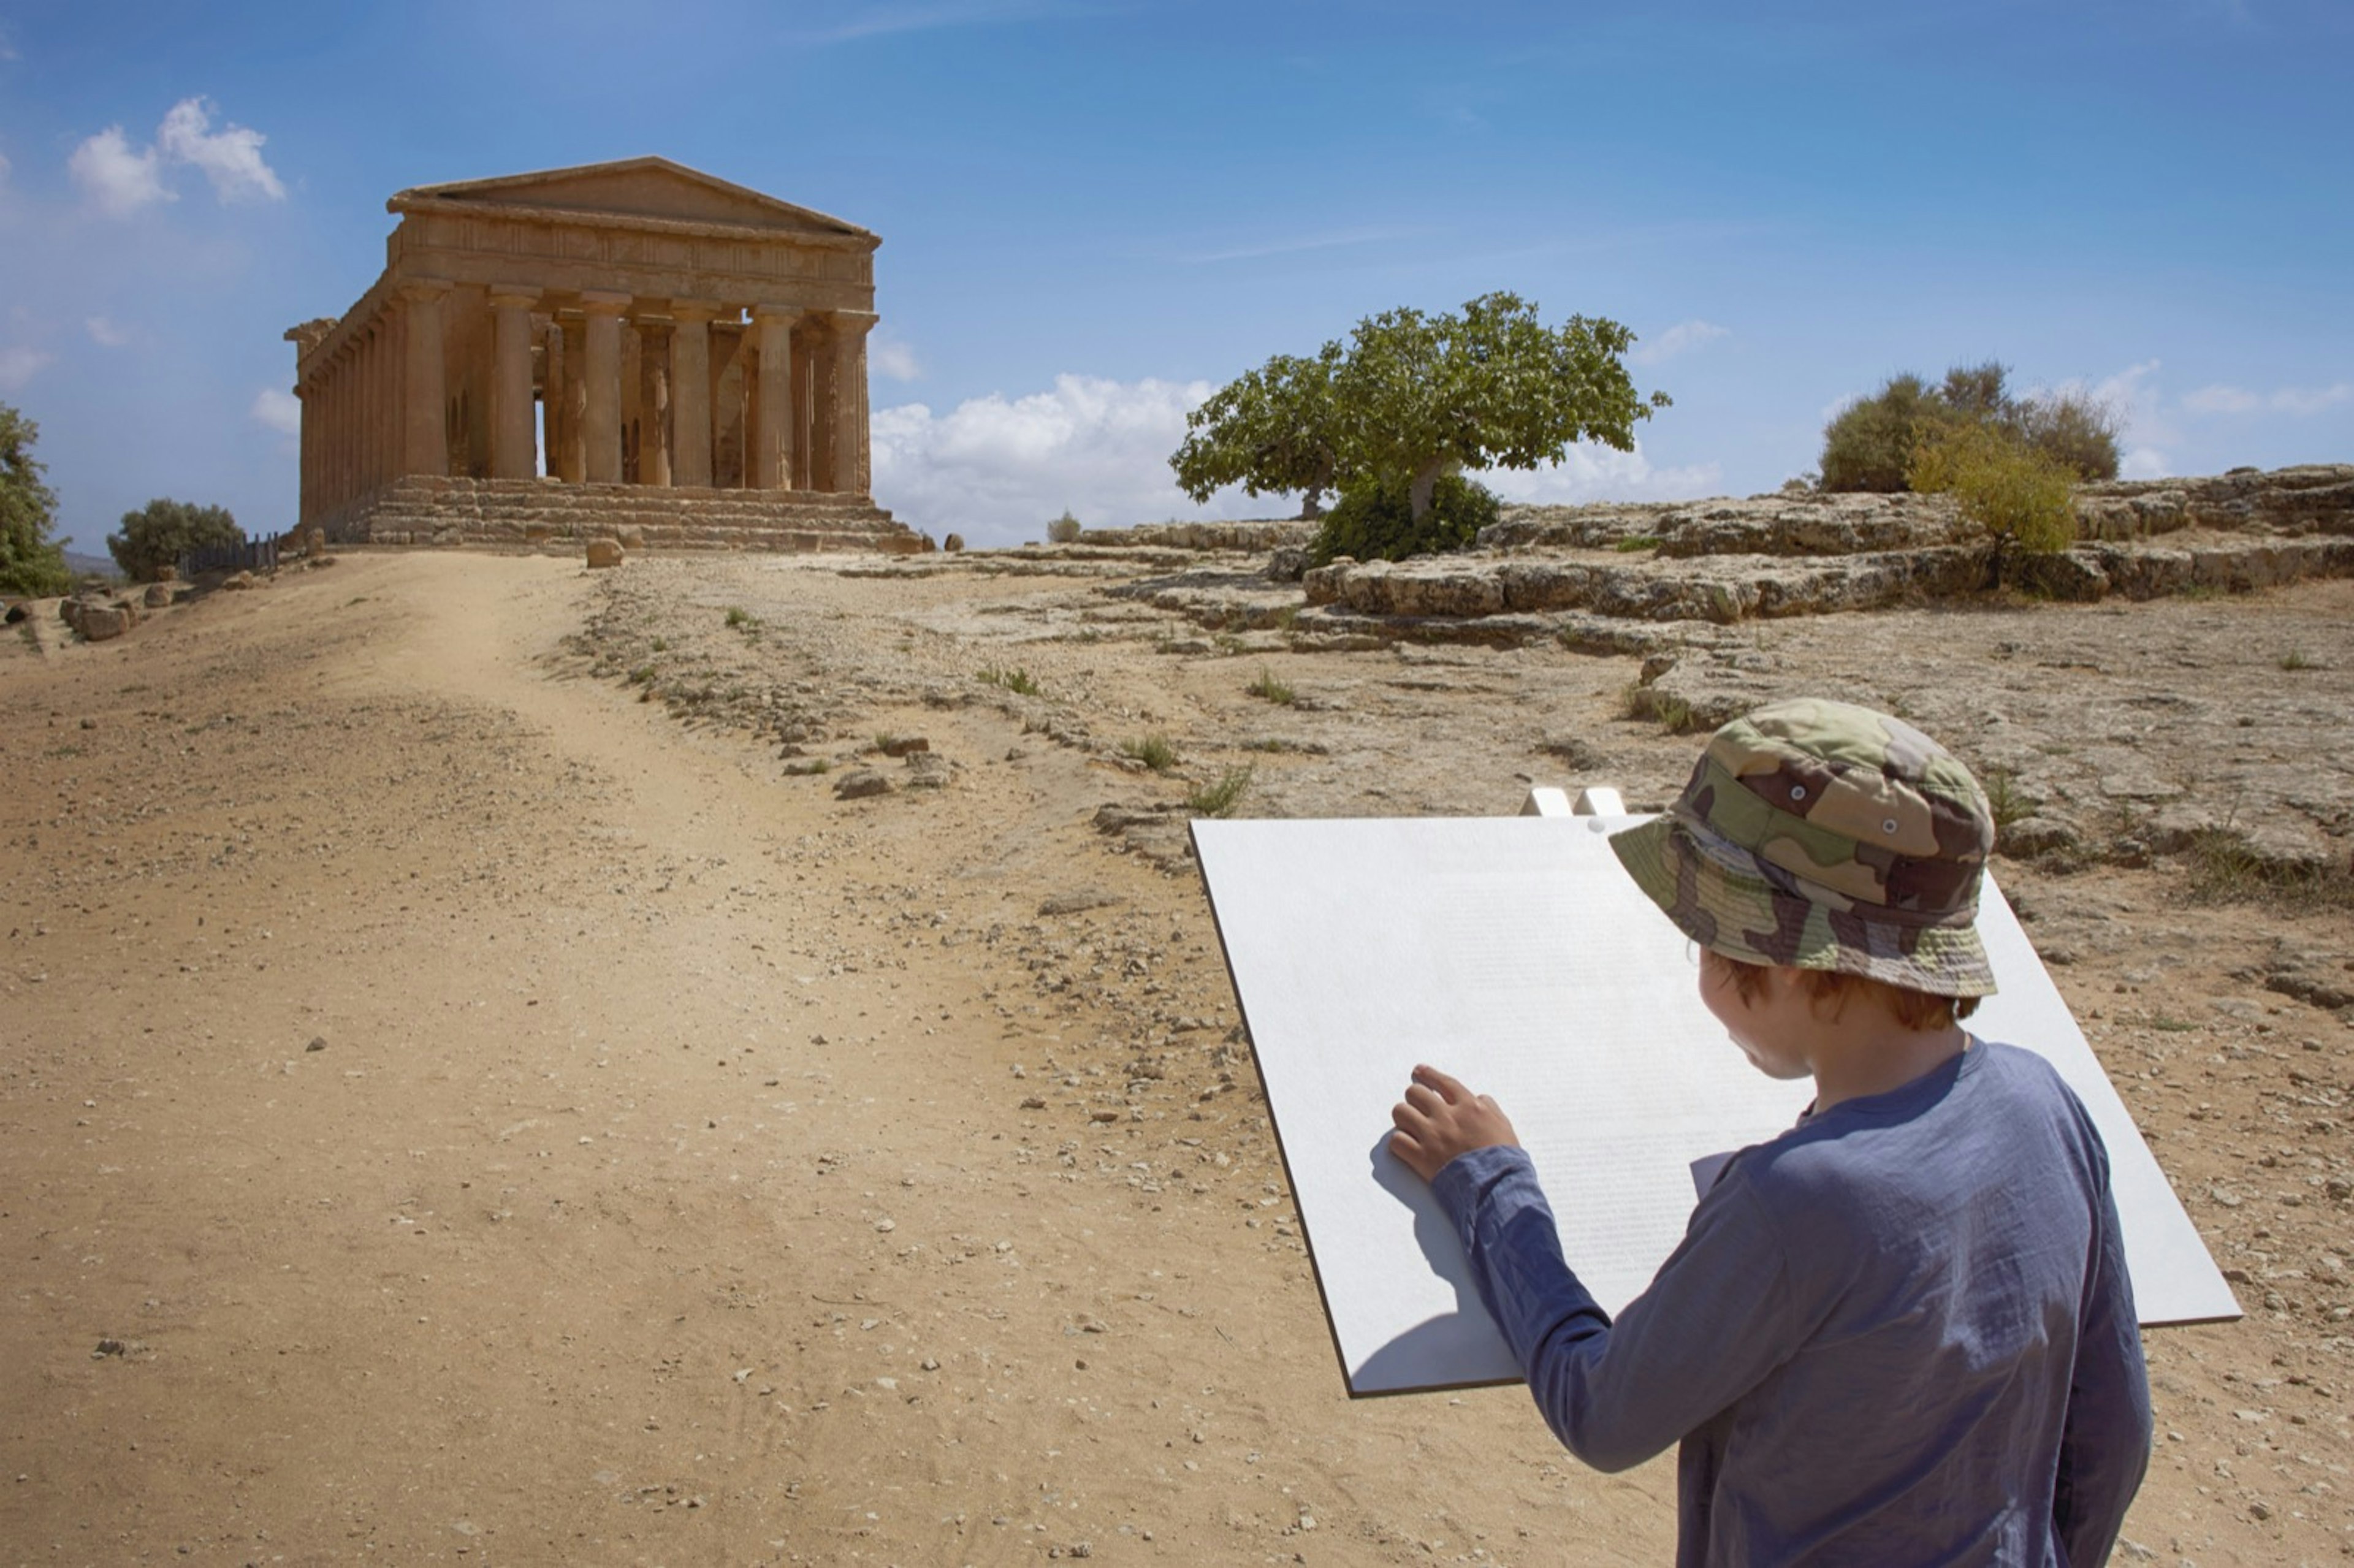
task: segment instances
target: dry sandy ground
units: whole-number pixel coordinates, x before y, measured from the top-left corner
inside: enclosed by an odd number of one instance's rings
[[[646,562],[593,578],[568,560],[376,555],[182,607],[108,645],[0,653],[0,1563],[984,1563],[1086,1556],[1127,1563],[1664,1563],[1672,1551],[1672,1457],[1603,1478],[1562,1455],[1515,1389],[1352,1404],[1344,1398],[1196,879],[1161,843],[1097,833],[1096,809],[1172,793],[1104,757],[1110,736],[1167,731],[1212,771],[1247,755],[1263,766],[1245,810],[1511,810],[1545,735],[1587,735],[1638,798],[1671,784],[1694,745],[1614,717],[1632,662],[1476,651],[1270,657],[1304,700],[1279,712],[1241,692],[1257,666],[1112,635],[1020,639],[1097,600],[1061,578],[848,579],[813,562]],[[2189,907],[2164,868],[2048,876],[2011,867],[2005,884],[2074,960],[2056,972],[2253,1314],[2243,1323],[2150,1335],[2161,1440],[2122,1556],[2172,1564],[2327,1563],[2349,1553],[2349,1093],[2354,1032],[2333,1014],[2250,983],[2276,943],[2349,949],[2345,915]],[[661,636],[664,656],[758,675],[826,724],[802,751],[848,760],[875,732],[921,733],[953,766],[948,788],[844,802],[731,722],[683,723],[607,670]],[[2295,620],[2326,668],[2354,669],[2349,584],[2150,613]],[[1044,683],[1061,720],[971,679],[1013,652]],[[2006,636],[2074,635],[2092,623],[2051,610]],[[1274,722],[1295,750],[1238,749]]]

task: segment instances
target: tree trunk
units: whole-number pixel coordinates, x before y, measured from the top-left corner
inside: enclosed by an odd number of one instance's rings
[[[1310,489],[1304,493],[1299,517],[1299,521],[1318,521],[1323,516],[1323,509],[1320,503],[1321,489]]]
[[[1417,524],[1426,517],[1432,507],[1436,480],[1449,471],[1452,466],[1444,459],[1432,459],[1416,472],[1410,483],[1409,497],[1412,519]]]

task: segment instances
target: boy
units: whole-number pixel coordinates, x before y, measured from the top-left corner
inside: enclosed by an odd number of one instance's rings
[[[2106,1560],[2147,1463],[2151,1429],[2146,1377],[2103,1145],[2079,1102],[2040,1056],[1967,1035],[1959,1023],[1995,986],[1972,924],[1994,824],[1983,793],[1963,765],[1903,722],[1840,702],[1775,704],[1718,730],[1670,811],[1611,841],[1624,866],[1698,948],[1700,998],[1760,1071],[1815,1080],[1816,1101],[1795,1128],[1732,1158],[1700,1201],[1681,1245],[1614,1323],[1564,1263],[1550,1209],[1501,1110],[1444,1074],[1421,1066],[1394,1114],[1393,1152],[1430,1183],[1462,1238],[1484,1301],[1515,1352],[1545,1419],[1572,1452],[1605,1471],[1632,1467],[1680,1440],[1680,1564],[1992,1564],[2089,1568]]]

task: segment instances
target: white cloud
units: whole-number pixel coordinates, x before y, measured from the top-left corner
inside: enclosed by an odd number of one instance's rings
[[[2211,415],[2240,415],[2266,411],[2302,417],[2313,415],[2354,397],[2354,384],[2340,382],[2323,387],[2282,387],[2266,394],[2226,385],[2213,385],[2185,395],[2181,400],[2183,408],[2194,413]]]
[[[1167,460],[1185,436],[1185,415],[1210,395],[1211,384],[1147,379],[1132,383],[1067,374],[1058,376],[1052,390],[1011,399],[999,393],[966,401],[943,415],[918,402],[875,411],[871,422],[875,493],[911,525],[938,535],[954,530],[976,545],[1009,545],[1042,538],[1045,523],[1067,509],[1088,525],[1120,525],[1174,517],[1278,515],[1288,510],[1281,499],[1223,493],[1198,508],[1178,490]]]
[[[1682,500],[1723,493],[1720,465],[1712,462],[1681,467],[1655,468],[1643,454],[1638,442],[1634,451],[1623,452],[1599,444],[1583,443],[1572,447],[1561,462],[1529,471],[1494,471],[1472,476],[1509,502],[1569,505],[1605,500]]]
[[[0,391],[15,392],[22,389],[54,357],[45,352],[26,346],[0,349]]]
[[[2144,446],[2128,450],[2121,456],[2119,473],[2121,478],[2131,480],[2161,478],[2169,476],[2172,471],[2171,464],[2165,453],[2154,448]]]
[[[225,204],[249,199],[284,200],[286,192],[277,175],[268,166],[260,151],[267,138],[260,132],[231,122],[217,132],[210,131],[210,107],[202,97],[193,97],[177,102],[167,113],[160,128],[156,143],[165,157],[200,168],[210,180],[219,199]]]
[[[81,143],[68,158],[69,175],[103,211],[112,216],[125,216],[154,202],[174,199],[160,182],[158,152],[153,146],[134,153],[128,144],[121,126],[111,126]]]
[[[103,315],[94,315],[86,319],[85,328],[92,341],[104,347],[119,347],[126,345],[133,341],[132,329]]]
[[[120,125],[111,126],[81,143],[69,158],[69,174],[102,211],[120,217],[156,202],[177,199],[163,182],[165,165],[193,166],[204,172],[223,205],[255,199],[284,200],[285,187],[260,154],[266,139],[260,132],[230,122],[218,132],[211,131],[211,108],[201,96],[176,102],[163,119],[154,143],[133,150]]]
[[[1731,334],[1729,328],[1700,319],[1690,319],[1671,325],[1650,342],[1638,344],[1628,356],[1632,362],[1640,365],[1656,365]]]
[[[869,346],[869,366],[878,375],[896,381],[914,381],[921,378],[923,371],[912,346],[901,340],[878,334]]]
[[[258,392],[249,409],[249,415],[256,422],[284,436],[299,437],[301,429],[302,403],[292,393],[273,387],[266,387]]]

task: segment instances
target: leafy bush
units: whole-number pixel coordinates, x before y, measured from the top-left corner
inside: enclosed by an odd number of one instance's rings
[[[1873,397],[1853,403],[1826,427],[1820,467],[1822,491],[1899,493],[1908,489],[1907,476],[1915,446],[1925,430],[1946,423],[1952,418],[1944,401],[1915,376],[1905,374],[1891,377]]]
[[[1826,427],[1819,488],[1826,491],[1896,493],[1908,489],[1914,456],[1920,446],[1959,426],[1984,427],[2055,461],[2078,482],[2114,479],[2119,470],[2118,421],[2114,413],[2083,392],[2062,391],[2019,398],[2007,388],[2007,368],[1997,361],[1951,368],[1935,388],[1912,374],[1893,376],[1872,396],[1848,407]]]
[[[174,566],[183,555],[207,548],[242,545],[246,536],[227,509],[159,498],[139,511],[123,514],[122,532],[108,535],[107,546],[119,567],[134,581],[155,581],[164,567]]]
[[[1048,523],[1046,532],[1049,543],[1068,544],[1077,542],[1083,526],[1067,508],[1061,515]]]
[[[54,524],[56,497],[42,481],[44,465],[30,455],[38,433],[37,425],[7,405],[0,404],[0,593],[34,597],[61,596],[71,588],[71,577],[64,562],[61,546],[48,536]]]
[[[1401,560],[1413,556],[1464,549],[1473,544],[1479,530],[1498,521],[1499,497],[1480,484],[1455,476],[1441,476],[1435,483],[1429,511],[1416,523],[1407,488],[1405,484],[1367,484],[1345,493],[1326,516],[1308,548],[1310,564],[1320,567],[1343,555],[1361,560]]]
[[[1913,490],[1925,493],[1947,492],[1956,496],[1965,515],[1986,528],[1998,543],[1998,567],[2007,553],[2050,554],[2067,548],[2076,538],[2071,494],[2074,475],[2062,462],[1993,424],[1970,422],[1945,427],[1919,443],[1907,474]]]
[[[2070,392],[2038,397],[2016,408],[2012,423],[2028,446],[2066,467],[2076,479],[2088,482],[2114,479],[2119,471],[2118,424],[2115,415],[2084,394]]]

